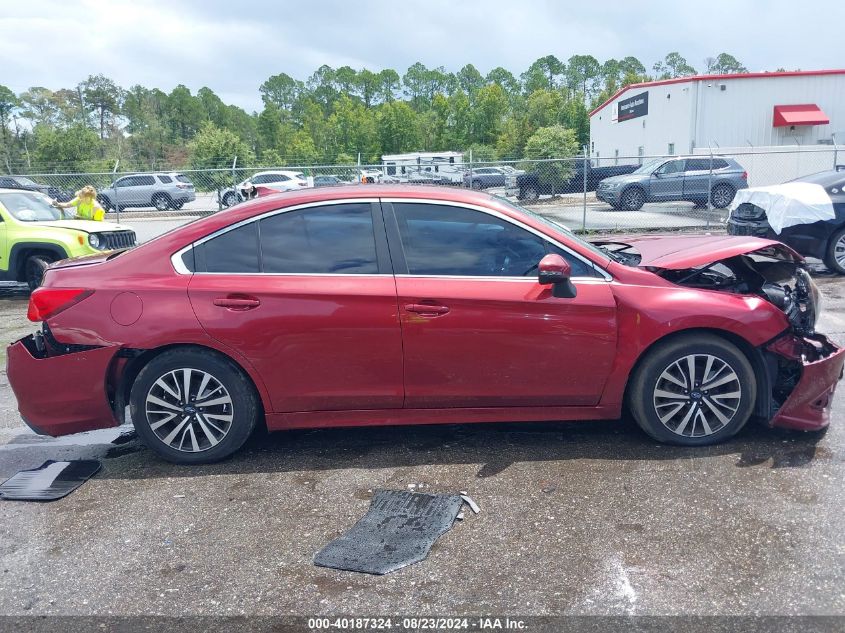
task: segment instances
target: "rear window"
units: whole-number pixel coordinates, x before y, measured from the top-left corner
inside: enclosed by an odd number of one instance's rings
[[[163,175],[159,175],[158,177],[161,182],[165,184],[171,183],[173,179],[169,176]]]

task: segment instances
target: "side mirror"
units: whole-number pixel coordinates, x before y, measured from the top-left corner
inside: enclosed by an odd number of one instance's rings
[[[571,266],[563,257],[555,253],[551,253],[544,256],[538,264],[538,283],[542,285],[552,285],[553,296],[560,298],[575,298],[577,291],[570,281],[571,273]]]

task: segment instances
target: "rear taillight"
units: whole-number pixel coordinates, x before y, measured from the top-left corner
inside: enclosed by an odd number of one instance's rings
[[[57,288],[41,287],[31,293],[27,316],[30,321],[37,322],[42,321],[78,303],[93,294],[93,290],[76,288]]]
[[[187,189],[189,186],[187,184],[181,183],[177,183],[176,186],[177,188],[182,189]]]
[[[746,181],[747,181],[748,177],[748,175],[747,171],[743,171],[742,175],[742,179]]]

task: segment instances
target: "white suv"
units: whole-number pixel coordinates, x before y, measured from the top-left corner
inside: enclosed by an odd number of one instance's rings
[[[274,170],[259,172],[235,186],[238,193],[231,188],[222,193],[221,203],[228,208],[237,202],[255,197],[257,193],[257,188],[260,187],[281,192],[299,189],[312,186],[302,172]]]

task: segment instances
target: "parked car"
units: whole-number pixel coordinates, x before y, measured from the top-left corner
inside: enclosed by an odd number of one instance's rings
[[[121,423],[127,402],[139,436],[162,458],[186,464],[221,460],[241,447],[258,423],[272,430],[360,425],[614,419],[627,407],[644,431],[659,441],[694,446],[726,440],[738,432],[753,414],[771,425],[802,430],[821,430],[829,423],[831,398],[842,370],[845,352],[816,331],[817,291],[798,254],[773,240],[720,235],[645,237],[598,245],[585,242],[563,226],[495,197],[465,189],[376,184],[304,190],[258,199],[190,223],[126,252],[55,263],[31,297],[28,316],[42,328],[8,347],[8,376],[23,418],[35,431],[57,436]]]
[[[504,187],[508,176],[518,175],[502,167],[494,166],[489,167],[479,167],[466,172],[463,178],[464,186],[476,189],[485,189],[495,187]]]
[[[727,226],[728,233],[732,235],[753,235],[779,240],[804,255],[821,259],[829,269],[840,274],[845,274],[845,171],[832,170],[801,177],[783,185],[748,189],[734,200]]]
[[[110,186],[98,192],[98,201],[107,211],[115,208],[146,207],[153,207],[159,211],[165,211],[169,209],[179,210],[187,203],[196,200],[194,184],[183,174],[175,172],[167,173],[151,173],[127,175],[117,179]]]
[[[661,158],[648,161],[631,173],[602,179],[596,191],[596,197],[616,209],[629,210],[638,210],[647,202],[690,201],[699,206],[706,206],[709,194],[713,207],[724,208],[731,203],[737,190],[747,188],[747,171],[733,158],[691,156],[667,159]]]
[[[220,200],[223,206],[229,207],[239,202],[272,193],[295,190],[308,187],[308,180],[302,172],[281,170],[261,171],[247,179],[237,184],[235,188],[229,188],[220,193]]]
[[[136,242],[135,233],[128,227],[118,224],[71,219],[63,219],[62,212],[51,204],[51,199],[44,194],[16,189],[0,188],[0,280],[26,282],[32,290],[40,285],[44,272],[51,263],[71,257],[79,257],[134,246]]]
[[[335,175],[319,175],[314,177],[314,187],[330,186],[334,186],[344,184],[350,184],[349,182],[342,179]]]
[[[74,193],[57,187],[38,183],[25,176],[5,175],[0,177],[0,188],[11,189],[17,189],[31,191],[35,191],[47,195],[51,198],[60,202],[67,202],[73,198]]]
[[[571,175],[566,179],[558,180],[554,175],[546,176],[542,167],[530,172],[526,172],[517,176],[518,195],[519,199],[529,201],[537,200],[540,195],[551,195],[580,192],[584,190],[584,161],[575,159],[573,163]],[[587,162],[587,191],[594,191],[601,180],[612,176],[630,173],[636,169],[637,165],[620,165],[600,167],[594,166],[591,162]]]

